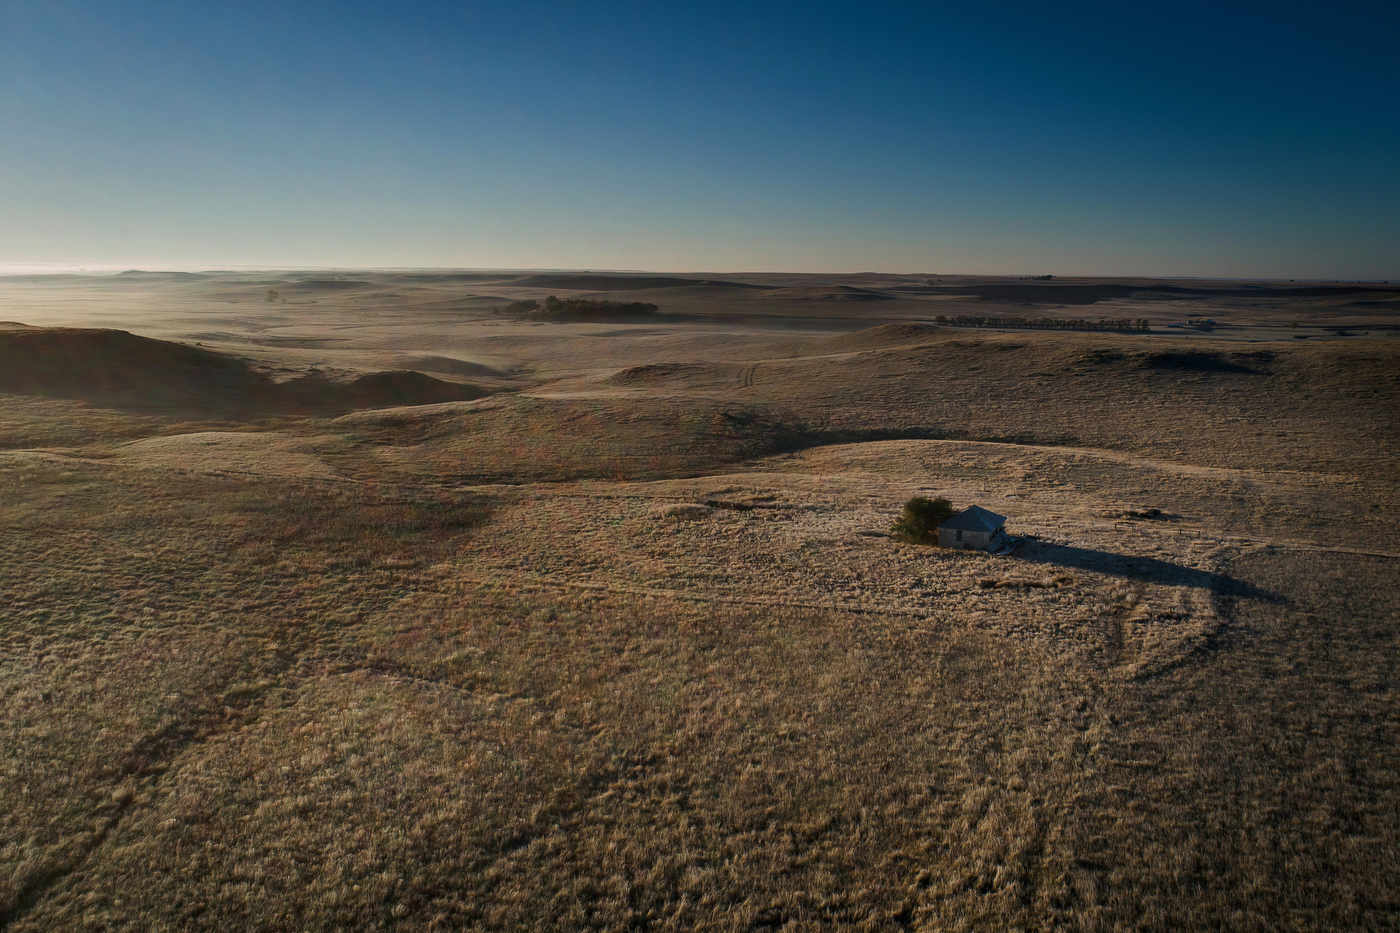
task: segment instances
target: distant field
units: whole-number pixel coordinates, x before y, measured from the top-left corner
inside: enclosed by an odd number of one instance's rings
[[[1026,284],[961,278],[357,273],[307,276],[202,276],[0,281],[0,318],[31,325],[118,328],[139,336],[0,330],[0,505],[0,925],[10,929],[977,929],[1371,929],[1392,927],[1400,899],[1400,795],[1393,753],[1400,739],[1399,344],[1376,336],[1338,337],[1356,300],[1390,302],[1388,292],[1243,296],[1218,283],[1067,282],[1074,295],[1114,294],[1064,315],[1113,317],[1118,302],[1161,324],[1183,299],[1133,296],[1171,286],[1235,315],[1218,334],[999,333],[929,324],[949,306],[1023,315]],[[901,544],[888,531],[908,496],[938,495],[1000,511],[1027,541],[1009,558]],[[555,294],[658,303],[657,322],[564,324],[499,322],[488,304]]]

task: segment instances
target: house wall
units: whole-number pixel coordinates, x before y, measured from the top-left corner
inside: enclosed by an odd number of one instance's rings
[[[939,529],[939,546],[957,549],[987,549],[993,533],[970,531],[963,531],[961,543],[957,541],[957,532],[952,529]]]

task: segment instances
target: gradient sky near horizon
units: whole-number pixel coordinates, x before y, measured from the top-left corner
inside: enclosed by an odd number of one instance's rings
[[[1400,279],[1400,8],[1393,4],[1189,3],[340,3],[9,2],[0,5],[0,271],[91,268],[405,267],[831,271]]]

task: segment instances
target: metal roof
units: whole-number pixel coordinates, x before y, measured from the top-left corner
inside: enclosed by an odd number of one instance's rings
[[[938,527],[942,529],[993,532],[1005,524],[1005,517],[974,505],[957,513]]]

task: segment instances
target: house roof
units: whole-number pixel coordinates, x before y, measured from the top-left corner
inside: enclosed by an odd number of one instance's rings
[[[942,529],[991,532],[995,531],[1005,523],[1005,517],[974,505],[957,513],[938,527]]]

